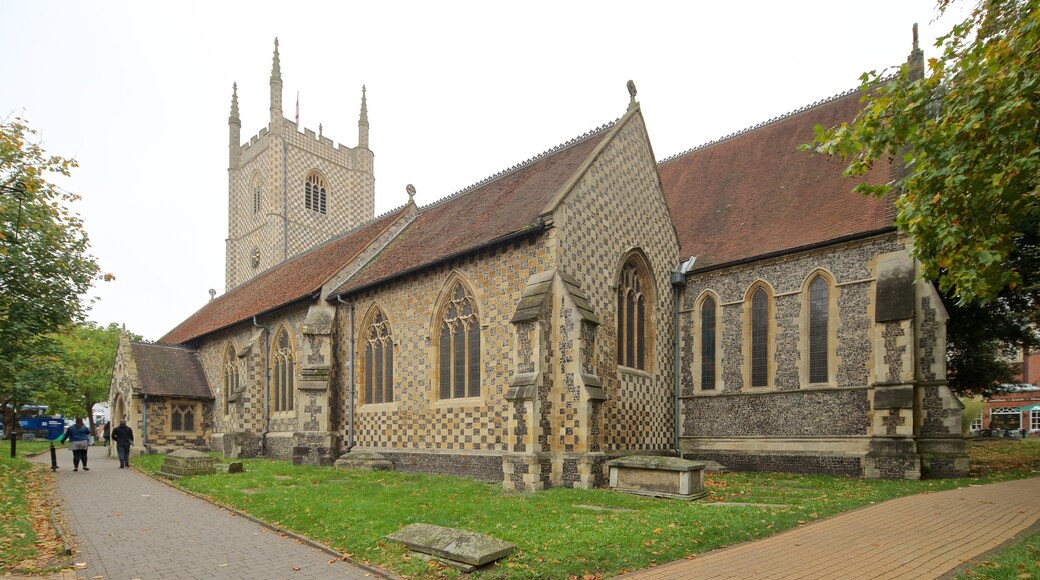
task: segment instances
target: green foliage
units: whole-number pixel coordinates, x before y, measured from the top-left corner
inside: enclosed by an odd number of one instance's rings
[[[882,195],[893,189],[899,193],[897,226],[913,239],[915,256],[923,263],[926,277],[937,281],[940,289],[963,302],[993,302],[1006,290],[1036,282],[1036,271],[1025,271],[1014,255],[1023,237],[1034,233],[1040,208],[1040,141],[1038,135],[1040,96],[1040,4],[1033,0],[990,0],[978,3],[968,16],[935,44],[941,55],[928,61],[928,75],[918,78],[906,64],[890,81],[883,81],[883,73],[869,72],[861,77],[866,96],[863,110],[854,121],[829,129],[817,128],[814,150],[849,160],[847,175],[862,175],[882,159],[899,158],[906,170],[892,182],[881,186],[858,185],[859,192]],[[952,0],[940,0],[939,11],[945,13]]]
[[[77,165],[74,160],[47,155],[37,141],[36,133],[19,117],[0,119],[0,405],[9,404],[13,407],[32,401],[43,379],[38,368],[56,355],[56,344],[47,335],[81,319],[88,306],[81,299],[94,281],[111,276],[101,276],[99,266],[89,252],[89,243],[81,219],[68,208],[78,197],[55,187],[45,179],[54,174],[68,176]]]
[[[53,366],[50,370],[52,376],[66,378],[64,383],[52,382],[40,392],[37,401],[49,406],[48,413],[61,414],[67,417],[84,417],[92,419],[91,410],[95,403],[107,401],[115,355],[121,331],[119,325],[112,323],[105,327],[89,322],[69,326],[51,337],[59,347],[58,355],[50,361]],[[131,339],[140,340],[139,336],[131,334]]]

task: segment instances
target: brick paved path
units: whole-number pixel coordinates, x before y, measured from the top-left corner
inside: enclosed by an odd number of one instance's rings
[[[88,450],[90,471],[73,472],[71,452],[65,447],[58,450],[57,488],[63,515],[76,544],[73,562],[86,562],[86,569],[76,571],[80,578],[105,580],[219,578],[265,579],[270,578],[371,578],[375,575],[338,560],[327,553],[299,543],[246,519],[156,481],[132,469],[118,469],[118,460],[105,457],[103,447],[92,447]],[[34,459],[49,464],[49,453]]]
[[[1028,479],[899,498],[840,515],[757,541],[749,542],[623,576],[630,579],[649,580],[700,578],[872,578],[938,578],[966,562],[999,546],[1020,532],[1040,523],[1040,479]]]

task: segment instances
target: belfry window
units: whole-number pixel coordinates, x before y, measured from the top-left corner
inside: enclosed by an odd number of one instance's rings
[[[279,333],[274,343],[274,350],[272,354],[273,394],[274,411],[289,411],[293,410],[294,386],[294,357],[293,348],[287,331],[283,328]]]
[[[223,386],[223,410],[224,414],[228,414],[230,410],[230,405],[232,397],[238,392],[240,377],[237,362],[237,356],[233,345],[229,344],[227,349],[224,363]]]
[[[652,294],[648,280],[646,269],[638,258],[634,256],[625,263],[622,269],[617,290],[617,359],[619,365],[646,371],[649,349],[649,339],[652,333],[652,305],[650,301]]]
[[[307,177],[305,184],[305,205],[306,209],[322,214],[326,214],[326,210],[328,186],[324,178],[317,171],[312,171]]]
[[[393,376],[394,372],[393,357],[393,337],[389,323],[382,311],[377,308],[370,324],[366,328],[367,335],[364,347],[364,403],[380,403],[393,401]]]
[[[480,396],[480,346],[481,334],[479,318],[474,300],[462,283],[457,281],[452,288],[442,309],[442,314],[439,318],[439,378],[441,399],[472,397]]]
[[[257,214],[260,212],[262,204],[262,186],[259,174],[254,176],[250,188],[252,196],[252,201],[253,213]]]

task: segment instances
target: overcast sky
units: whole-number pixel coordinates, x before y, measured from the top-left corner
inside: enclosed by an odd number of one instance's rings
[[[244,141],[267,124],[273,39],[279,37],[285,117],[292,118],[298,91],[301,124],[349,147],[356,146],[361,87],[367,85],[372,149],[375,155],[377,215],[404,204],[408,182],[417,186],[416,202],[424,206],[622,115],[628,105],[627,80],[634,79],[655,154],[659,160],[857,86],[860,73],[900,64],[911,50],[913,22],[919,23],[926,57],[935,56],[934,38],[949,29],[949,19],[937,22],[931,0],[682,2],[627,1],[421,2],[72,2],[0,0],[0,117],[22,114],[41,135],[47,152],[76,158],[81,166],[58,184],[84,198],[73,207],[85,220],[95,257],[117,280],[96,285],[90,318],[102,324],[117,322],[154,341],[207,302],[210,287],[223,294],[227,206],[227,127],[232,83],[237,81]]]

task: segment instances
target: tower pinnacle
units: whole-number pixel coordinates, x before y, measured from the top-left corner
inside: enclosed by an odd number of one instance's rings
[[[271,77],[270,82],[270,128],[272,132],[279,132],[282,122],[282,81],[280,67],[279,44],[276,36],[274,43],[274,51]]]
[[[362,97],[360,114],[358,126],[359,126],[359,130],[358,147],[368,148],[369,142],[369,126],[367,106],[366,86],[363,84],[362,91]]]
[[[229,119],[229,123],[236,124],[240,125],[239,110],[237,94],[237,82],[233,84],[233,91],[230,114]]]
[[[924,78],[924,56],[919,44],[918,24],[914,22],[913,29],[913,43],[912,50],[908,58],[907,62],[909,69],[909,77],[911,81],[916,81]]]
[[[272,71],[271,78],[272,82],[277,79],[279,81],[281,80],[279,48],[279,42],[276,36],[274,40],[274,51],[273,58]]]

